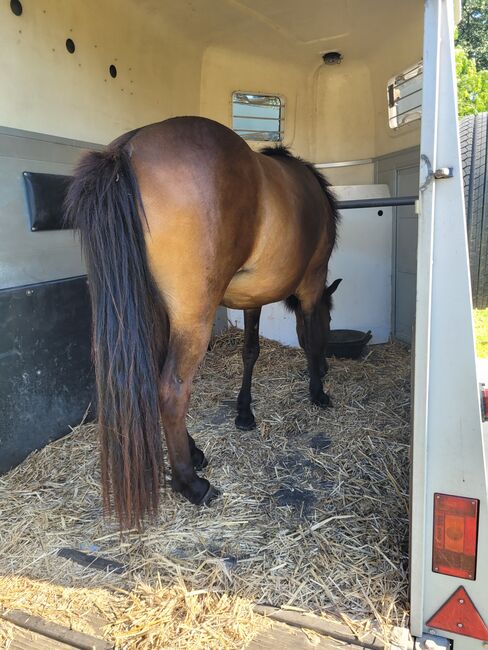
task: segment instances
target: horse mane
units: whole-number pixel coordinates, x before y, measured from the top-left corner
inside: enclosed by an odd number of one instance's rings
[[[277,145],[273,146],[267,146],[260,149],[260,153],[269,157],[275,157],[290,158],[296,160],[308,169],[316,179],[330,207],[333,225],[333,238],[335,247],[337,236],[337,227],[340,218],[336,203],[337,199],[330,188],[330,184],[321,172],[311,162],[307,161],[296,155],[292,154],[289,148],[283,145]]]

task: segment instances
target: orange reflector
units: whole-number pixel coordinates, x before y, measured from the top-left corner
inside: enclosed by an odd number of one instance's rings
[[[476,576],[476,566],[479,500],[436,493],[434,497],[434,518],[433,557],[432,570],[437,573],[474,580]]]
[[[441,607],[426,624],[430,628],[432,628],[455,633],[484,641],[488,641],[488,628],[467,593],[463,587],[459,587],[454,593]]]

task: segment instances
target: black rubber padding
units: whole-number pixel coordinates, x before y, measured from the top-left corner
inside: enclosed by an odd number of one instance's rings
[[[91,355],[91,315],[90,300],[86,278],[80,277],[0,290],[0,475],[19,464],[28,454],[67,433],[82,420],[90,402],[94,403],[95,383]]]
[[[64,215],[63,206],[65,195],[72,176],[24,171],[23,175],[25,187],[27,204],[31,229],[33,231],[57,230],[63,228]]]
[[[459,125],[462,163],[463,167],[468,243],[473,301],[473,306],[482,309],[488,307],[488,189],[487,160],[488,155],[487,138],[488,112],[462,118]]]

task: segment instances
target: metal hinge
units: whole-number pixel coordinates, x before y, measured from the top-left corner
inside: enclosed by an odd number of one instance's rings
[[[415,643],[414,650],[449,650],[450,646],[450,641],[446,638],[429,634],[425,634],[420,638],[415,638]]]

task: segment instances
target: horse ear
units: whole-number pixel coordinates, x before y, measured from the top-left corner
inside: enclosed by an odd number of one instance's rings
[[[327,287],[325,291],[326,295],[330,297],[336,290],[339,285],[342,281],[342,278],[340,278],[335,280],[332,284]]]

